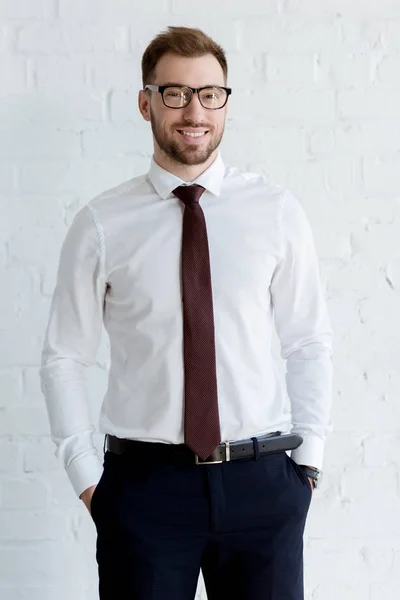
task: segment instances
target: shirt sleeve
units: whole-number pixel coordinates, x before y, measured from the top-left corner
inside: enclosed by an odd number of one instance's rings
[[[56,445],[56,455],[63,463],[74,489],[78,496],[87,488],[98,483],[102,472],[102,466],[93,442],[94,427],[91,420],[85,380],[84,368],[95,363],[97,351],[101,340],[105,291],[104,256],[104,244],[101,232],[92,209],[85,205],[74,218],[61,249],[55,290],[53,295],[42,354],[40,374],[42,390],[46,401],[52,439]]]
[[[284,192],[280,222],[282,245],[282,252],[271,283],[271,291],[276,329],[281,343],[281,355],[286,361],[286,384],[291,406],[292,420],[292,432],[300,434],[304,440],[301,446],[292,452],[292,457],[297,463],[322,468],[325,438],[333,429],[330,417],[332,392],[332,331],[321,284],[317,257],[311,229],[301,205],[289,192]]]

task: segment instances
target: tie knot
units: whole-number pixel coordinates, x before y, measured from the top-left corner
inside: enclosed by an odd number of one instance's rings
[[[201,196],[205,190],[205,187],[195,184],[193,185],[188,185],[184,186],[184,185],[178,187],[173,190],[173,194],[187,206],[192,205],[199,202]]]

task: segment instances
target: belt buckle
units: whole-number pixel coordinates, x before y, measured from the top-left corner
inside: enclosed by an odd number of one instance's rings
[[[219,464],[223,462],[228,462],[231,460],[230,455],[230,442],[228,441],[224,442],[225,448],[225,460],[217,460],[205,461],[201,460],[199,456],[195,453],[195,464],[199,465],[212,464]]]

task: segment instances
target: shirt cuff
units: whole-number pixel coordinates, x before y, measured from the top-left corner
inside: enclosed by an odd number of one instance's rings
[[[67,474],[78,497],[84,491],[88,488],[94,485],[97,485],[103,472],[103,467],[97,455],[90,454],[85,456],[84,457],[73,461],[66,470]]]
[[[310,466],[322,470],[324,451],[324,442],[321,438],[311,435],[302,435],[303,439],[303,443],[296,449],[291,451],[291,457],[297,464]]]

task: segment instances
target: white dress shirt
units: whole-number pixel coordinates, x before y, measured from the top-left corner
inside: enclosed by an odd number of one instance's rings
[[[110,364],[107,389],[100,413],[99,432],[148,442],[183,443],[184,376],[180,265],[183,205],[171,192],[184,181],[161,168],[152,158],[150,171],[96,197],[77,213],[62,246],[57,279],[47,327],[40,374],[50,420],[51,436],[77,494],[99,481],[103,464],[94,446],[85,379],[85,367],[95,363],[104,323],[110,341]],[[330,418],[332,368],[331,353],[331,329],[322,290],[312,233],[300,203],[286,190],[273,185],[262,176],[225,166],[219,153],[213,164],[194,181],[205,187],[201,202],[207,224],[213,293],[219,406],[222,440],[233,441],[276,431],[301,433],[305,441],[291,456],[298,463],[322,468],[324,441],[332,428]],[[271,339],[274,323],[281,343],[281,355],[287,362],[286,386],[271,352]],[[290,399],[291,413],[285,408],[286,390]]]

